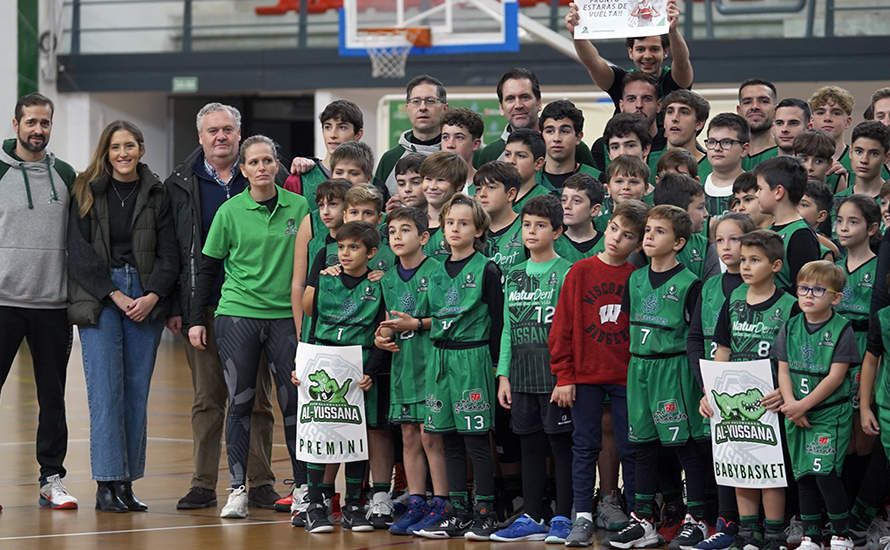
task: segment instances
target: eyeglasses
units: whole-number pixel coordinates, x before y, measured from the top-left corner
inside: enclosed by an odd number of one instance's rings
[[[417,97],[407,99],[406,103],[415,107],[419,107],[424,104],[428,106],[434,106],[438,104],[443,104],[446,102],[440,98],[434,97],[427,97],[423,98]]]
[[[807,295],[811,293],[813,297],[818,298],[822,297],[828,292],[836,293],[836,291],[817,286],[812,287],[804,285],[798,285],[796,291],[798,296],[802,297]]]
[[[736,144],[741,144],[746,143],[737,139],[726,138],[719,140],[708,138],[704,142],[707,149],[714,150],[719,143],[720,148],[724,150],[729,149]]]

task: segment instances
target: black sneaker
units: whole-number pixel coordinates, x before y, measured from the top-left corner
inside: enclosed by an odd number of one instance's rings
[[[348,504],[343,508],[342,513],[341,524],[342,528],[356,532],[365,532],[374,530],[373,526],[366,517],[363,509],[359,506],[355,504]]]
[[[707,527],[705,523],[701,521],[695,520],[691,514],[686,514],[684,521],[678,533],[672,540],[668,546],[669,550],[692,550],[696,545],[704,540],[707,536]]]
[[[313,534],[322,533],[329,533],[333,531],[334,527],[328,517],[327,510],[323,504],[317,503],[311,503],[308,507],[305,513],[305,519],[304,523],[306,531]]]
[[[466,514],[462,514],[458,513],[453,510],[449,510],[442,521],[438,523],[420,530],[414,534],[425,538],[438,539],[463,537],[466,532],[473,523],[472,517]]]
[[[488,503],[478,503],[475,508],[473,521],[470,527],[464,534],[464,538],[468,540],[479,541],[489,541],[492,534],[498,530],[499,526],[495,512]]]
[[[275,509],[275,503],[282,498],[274,489],[272,485],[268,484],[257,487],[251,487],[248,491],[248,506],[263,509]]]
[[[192,487],[186,495],[177,502],[176,508],[180,510],[199,509],[203,508],[216,507],[218,503],[215,491],[198,487]]]
[[[640,519],[632,512],[630,523],[610,539],[608,543],[611,547],[625,550],[631,548],[640,548],[659,545],[660,540],[659,536],[652,522],[647,519]]]

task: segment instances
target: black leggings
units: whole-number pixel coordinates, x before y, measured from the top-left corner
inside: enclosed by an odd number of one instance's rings
[[[474,482],[474,495],[477,500],[481,498],[493,500],[495,493],[495,486],[493,476],[493,464],[490,438],[488,433],[474,434],[449,433],[444,435],[446,469],[449,488],[449,493],[464,493],[467,489],[466,463],[468,455],[472,466]]]
[[[801,517],[804,522],[807,535],[813,537],[814,541],[821,540],[821,508],[820,503],[824,503],[835,534],[842,536],[847,536],[849,517],[849,510],[843,482],[835,470],[834,471],[827,475],[808,475],[801,477],[798,481],[799,502]]]
[[[568,517],[571,513],[573,497],[572,488],[572,445],[571,432],[556,434],[545,434],[542,430],[533,433],[519,436],[521,448],[521,464],[524,511],[536,521],[542,520],[544,509],[544,500],[548,479],[545,474],[548,449],[552,452],[556,485],[556,514]]]
[[[259,319],[225,316],[218,316],[215,320],[214,329],[229,396],[226,430],[226,447],[232,487],[238,487],[246,483],[247,460],[250,438],[251,415],[253,408],[258,369],[261,353],[267,358],[280,407],[284,420],[284,435],[292,465],[294,479],[299,483],[307,477],[305,463],[298,463],[295,456],[297,405],[297,392],[290,379],[294,364],[296,345],[295,327],[292,319]]]

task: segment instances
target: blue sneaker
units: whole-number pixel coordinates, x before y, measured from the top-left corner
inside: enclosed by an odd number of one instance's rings
[[[409,496],[407,511],[395,522],[389,527],[389,532],[394,535],[411,535],[412,533],[409,528],[424,518],[429,512],[429,507],[424,497],[416,495]]]
[[[406,530],[413,535],[417,535],[423,529],[437,524],[444,520],[446,515],[445,513],[447,502],[443,499],[439,497],[434,497],[429,502],[427,514],[417,522],[409,526]]]
[[[572,522],[565,516],[558,515],[551,518],[549,533],[545,539],[545,543],[550,544],[564,544],[572,529]]]
[[[738,532],[738,526],[735,522],[727,521],[722,517],[717,520],[716,531],[714,534],[698,543],[694,547],[695,550],[723,550],[732,547],[736,539]]]
[[[507,527],[497,531],[490,536],[490,541],[503,542],[530,541],[544,541],[548,532],[547,526],[542,522],[537,522],[528,515],[524,514],[517,518]]]

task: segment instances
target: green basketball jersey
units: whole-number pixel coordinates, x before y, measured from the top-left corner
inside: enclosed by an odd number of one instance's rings
[[[399,348],[399,352],[393,354],[390,381],[392,403],[415,403],[423,401],[426,396],[426,381],[425,372],[432,357],[432,348],[428,331],[409,330],[394,335],[393,339]],[[380,282],[387,310],[401,311],[419,319],[430,317],[429,295],[432,276],[440,266],[436,261],[426,258],[407,281],[403,280],[395,266],[386,273]]]
[[[628,285],[631,306],[630,311],[630,353],[637,356],[666,355],[676,355],[685,354],[687,345],[688,325],[685,319],[685,307],[688,291],[697,278],[689,269],[682,269],[668,280],[656,288],[652,288],[649,275],[650,269],[638,269],[631,274]]]
[[[491,322],[488,305],[482,301],[483,277],[486,265],[491,261],[483,254],[476,252],[453,279],[447,272],[443,261],[432,276],[430,300],[430,306],[432,314],[431,339],[435,341],[466,342],[487,342],[490,334]]]
[[[424,254],[428,257],[440,262],[442,262],[450,256],[450,252],[446,246],[443,232],[439,226],[435,228],[430,228],[430,237],[426,245],[422,247]]]
[[[372,282],[365,279],[351,289],[344,284],[342,276],[330,276],[320,275],[316,292],[316,300],[313,319],[315,341],[321,344],[332,345],[361,345],[366,352],[373,344],[377,318],[383,301],[382,292],[379,282]]]
[[[372,270],[387,272],[392,269],[396,261],[396,257],[386,241],[381,240],[376,254],[370,260],[367,267]]]
[[[790,272],[790,268],[787,261],[789,241],[794,233],[800,230],[813,231],[803,219],[799,219],[784,225],[785,226],[780,228],[772,227],[770,229],[778,233],[782,239],[784,248],[783,259],[783,264],[781,269],[777,275],[775,280],[776,286],[783,289],[792,287],[796,285],[796,281],[791,281]]]
[[[582,250],[579,245],[585,246],[590,244],[590,242],[581,243],[577,243],[568,238],[564,233],[558,237],[554,243],[554,249],[557,254],[571,263],[574,263],[583,259],[591,257],[604,250],[604,241],[602,232],[597,232],[596,237],[592,240],[596,241],[586,250]]]
[[[883,409],[890,409],[890,306],[878,310],[877,317],[884,351],[881,358],[881,364],[878,370],[874,384],[875,392],[875,402],[877,406]]]
[[[701,233],[693,233],[682,250],[677,255],[677,261],[682,264],[698,278],[702,278],[705,265],[705,259],[709,245],[707,236]]]
[[[567,260],[558,257],[542,265],[524,262],[512,268],[506,276],[504,291],[505,297],[505,326],[509,335],[509,379],[513,391],[532,393],[550,393],[555,383],[555,377],[551,374],[548,338],[559,295],[565,276],[572,264]]]
[[[307,201],[312,211],[317,213],[318,207],[316,200],[316,192],[319,185],[328,179],[329,176],[325,173],[320,163],[317,159],[315,165],[307,172],[300,175],[301,183],[301,194]]]
[[[526,253],[522,238],[522,225],[521,216],[517,216],[515,220],[508,226],[496,234],[489,229],[486,241],[486,255],[498,266],[502,273],[506,273],[512,267],[526,260]]]
[[[806,325],[805,315],[801,313],[791,318],[786,325],[786,347],[789,372],[795,399],[799,400],[811,393],[829,373],[836,345],[845,328],[849,325],[849,321],[841,315],[834,313],[829,321],[814,333],[810,332]],[[849,403],[850,396],[850,377],[846,377],[836,390],[812,410],[821,409],[829,406]]]
[[[331,237],[327,228],[322,225],[323,232],[313,233],[313,237],[308,244],[308,269],[311,270],[320,250],[325,249],[325,259],[321,270],[338,263],[337,246],[337,242]],[[308,341],[311,333],[312,318],[303,314],[303,320],[300,341]],[[317,217],[317,211],[310,214]]]
[[[753,171],[757,165],[764,161],[778,156],[778,147],[774,146],[754,155],[747,155],[742,158],[742,169],[745,171]]]
[[[539,196],[543,196],[554,193],[554,190],[548,184],[541,182],[532,187],[527,193],[516,201],[513,206],[513,210],[517,213],[521,213],[523,205],[532,198]]]
[[[714,339],[715,330],[720,312],[728,297],[724,293],[723,284],[726,273],[720,275],[711,277],[704,282],[701,291],[701,323],[702,333],[704,337],[705,351],[705,359],[714,360],[717,345]]]
[[[797,300],[789,294],[782,292],[780,298],[768,308],[762,308],[752,307],[746,300],[748,286],[744,284],[735,289],[730,295],[728,308],[730,333],[731,337],[730,356],[730,361],[745,361],[770,358],[772,346],[779,331],[786,323]]]
[[[710,174],[711,174],[713,170],[711,165],[706,155],[699,160],[697,168],[698,175],[699,181],[705,181]]]
[[[841,302],[835,307],[835,311],[851,321],[860,354],[864,356],[866,349],[866,344],[872,292],[876,274],[877,260],[875,256],[851,272],[847,269],[847,263],[844,258],[835,263],[842,268],[847,276],[846,284],[844,288]]]
[[[571,174],[578,173],[589,175],[595,179],[599,180],[601,173],[600,171],[593,167],[579,162],[577,169]],[[536,174],[536,179],[537,183],[542,184],[546,187],[556,191],[557,187],[548,177],[542,168]]]

